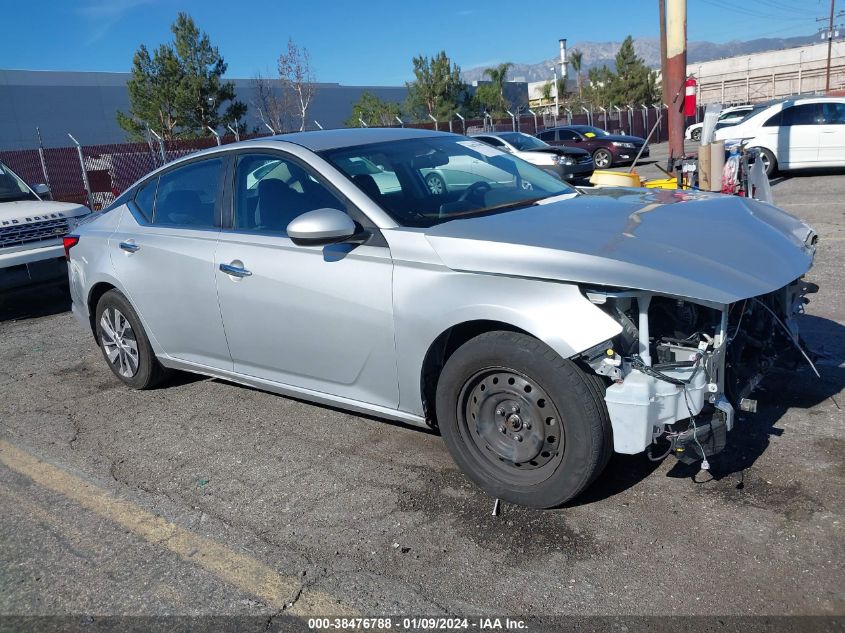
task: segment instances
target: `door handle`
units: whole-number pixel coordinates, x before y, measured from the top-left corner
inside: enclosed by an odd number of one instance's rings
[[[132,241],[119,242],[119,248],[129,253],[137,252],[141,248],[140,245],[136,244]]]
[[[221,263],[218,268],[223,272],[229,275],[241,278],[251,276],[252,272],[242,267],[228,264]]]

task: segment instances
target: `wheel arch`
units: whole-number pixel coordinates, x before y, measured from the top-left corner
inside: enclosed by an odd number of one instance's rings
[[[437,382],[445,364],[453,353],[462,345],[468,341],[484,333],[494,331],[507,331],[518,332],[536,338],[533,334],[509,323],[488,319],[474,319],[451,325],[439,334],[430,344],[425,354],[420,372],[420,390],[423,400],[423,409],[426,414],[426,418],[431,426],[436,426],[435,409],[434,405]]]
[[[89,291],[86,302],[88,313],[88,318],[92,334],[96,337],[96,307],[103,295],[107,292],[118,288],[110,282],[101,281],[94,284]]]

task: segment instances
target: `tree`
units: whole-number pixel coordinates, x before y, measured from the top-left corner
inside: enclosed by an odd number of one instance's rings
[[[552,81],[548,81],[543,84],[541,91],[542,97],[544,101],[549,101],[552,99],[553,93],[552,93],[554,85]]]
[[[460,76],[460,67],[450,62],[443,50],[430,59],[423,55],[413,58],[415,81],[406,83],[408,90],[407,106],[417,119],[426,119],[430,114],[438,118],[451,118],[455,112],[463,107],[466,101],[466,86]]]
[[[493,68],[488,68],[484,70],[484,75],[490,78],[490,84],[480,84],[476,90],[476,99],[480,104],[485,109],[495,116],[504,116],[510,108],[509,102],[504,95],[504,86],[507,76],[509,70],[513,64],[508,62],[500,64]]]
[[[351,115],[345,123],[347,127],[355,127],[360,126],[361,119],[369,126],[379,126],[384,127],[393,125],[397,123],[396,119],[400,114],[401,111],[399,103],[382,101],[378,96],[366,90],[353,106]]]
[[[652,103],[657,100],[657,93],[655,73],[646,66],[642,59],[637,56],[634,49],[632,36],[628,36],[623,42],[616,56],[616,73],[605,66],[591,69],[588,74],[590,85],[587,91],[587,98],[593,103],[603,107]]]
[[[310,53],[306,48],[299,48],[293,40],[289,39],[286,53],[281,54],[278,60],[278,70],[282,91],[293,94],[296,105],[297,117],[299,121],[299,130],[304,131],[307,123],[307,113],[316,92],[316,79],[311,66]]]
[[[290,100],[278,81],[264,76],[259,72],[252,80],[254,92],[253,106],[262,122],[261,132],[266,132],[269,127],[275,134],[287,130],[290,110]]]
[[[583,95],[582,90],[581,75],[583,56],[583,52],[576,50],[572,50],[569,55],[569,61],[575,74],[577,87],[580,99]]]
[[[180,12],[171,28],[175,41],[160,46],[151,56],[145,46],[141,45],[133,58],[133,66],[128,88],[130,103],[129,113],[117,112],[118,123],[134,139],[142,139],[147,125],[165,138],[191,138],[210,135],[208,128],[214,129],[242,118],[248,108],[242,102],[235,100],[234,83],[221,81],[227,65],[217,48],[212,45],[207,34],[200,31],[191,17]],[[220,108],[227,104],[224,114],[220,115]]]

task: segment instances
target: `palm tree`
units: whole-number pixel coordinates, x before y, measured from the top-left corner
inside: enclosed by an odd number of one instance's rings
[[[573,50],[569,55],[569,60],[576,77],[576,81],[579,94],[579,98],[582,98],[581,73],[583,53],[577,50]]]
[[[484,70],[484,75],[489,77],[492,83],[498,88],[500,95],[504,101],[504,84],[509,70],[513,65],[512,63],[508,62],[499,64],[496,68],[488,68]]]

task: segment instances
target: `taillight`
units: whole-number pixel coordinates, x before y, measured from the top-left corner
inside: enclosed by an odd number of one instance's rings
[[[67,235],[63,237],[63,243],[65,258],[68,262],[70,259],[70,249],[78,243],[80,238],[76,235]]]

